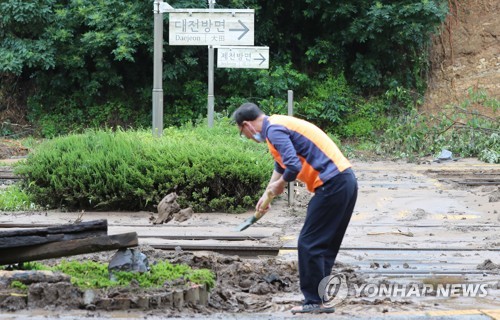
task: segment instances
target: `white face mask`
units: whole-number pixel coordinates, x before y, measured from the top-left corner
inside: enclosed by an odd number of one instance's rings
[[[257,134],[253,134],[253,138],[257,141],[260,142],[265,142],[265,140],[260,133],[255,133]]]

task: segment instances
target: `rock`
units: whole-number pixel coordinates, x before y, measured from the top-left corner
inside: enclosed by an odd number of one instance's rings
[[[500,264],[496,264],[494,263],[489,259],[488,259],[484,261],[484,262],[477,266],[477,269],[480,270],[493,270],[500,269]]]
[[[108,268],[109,273],[112,274],[113,271],[123,271],[136,272],[143,273],[149,271],[149,263],[147,257],[141,252],[137,249],[120,249],[114,255],[109,263]]]
[[[158,217],[155,221],[154,224],[159,224],[168,222],[173,219],[173,214],[178,212],[180,209],[180,207],[176,200],[178,196],[175,192],[169,194],[162,199],[158,205]]]
[[[191,218],[194,212],[192,208],[190,207],[183,209],[178,212],[174,214],[174,220],[179,222],[183,222]]]

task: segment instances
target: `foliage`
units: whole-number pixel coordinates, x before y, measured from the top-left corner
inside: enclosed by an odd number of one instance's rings
[[[426,68],[426,60],[427,46],[431,35],[445,19],[447,12],[447,2],[438,0],[400,1],[381,1],[349,0],[337,1],[334,6],[328,1],[307,0],[308,8],[304,10],[304,16],[310,20],[316,19],[316,25],[329,26],[336,26],[336,31],[332,33],[330,28],[325,29],[314,37],[318,46],[324,47],[327,42],[333,53],[338,53],[328,59],[323,55],[309,55],[309,59],[323,64],[336,62],[345,67],[350,79],[354,80],[360,86],[367,89],[382,88],[395,81],[402,87],[416,88],[419,80]]]
[[[10,287],[16,289],[18,289],[22,291],[27,291],[28,288],[27,285],[26,285],[19,281],[13,281],[10,283]]]
[[[34,210],[38,208],[35,204],[30,196],[18,185],[14,184],[0,190],[0,211],[19,211]]]
[[[180,279],[189,282],[207,285],[209,289],[215,287],[215,275],[209,269],[193,269],[184,264],[172,264],[167,261],[161,261],[152,265],[149,271],[144,273],[130,272],[121,271],[117,272],[113,272],[113,279],[110,278],[107,264],[93,261],[73,261],[63,260],[53,267],[49,267],[38,262],[25,263],[20,267],[24,270],[43,270],[58,271],[70,276],[72,283],[82,289],[93,288],[128,287],[133,280],[137,282],[141,288],[156,288],[163,287],[169,281]],[[10,286],[22,289],[27,287],[24,284],[13,281]]]
[[[449,106],[436,116],[421,114],[414,110],[407,114],[393,119],[384,134],[380,146],[380,151],[387,152],[402,157],[419,157],[427,155],[437,154],[443,149],[451,150],[455,155],[464,157],[479,156],[481,160],[494,163],[499,163],[500,155],[500,146],[499,142],[500,128],[497,112],[499,104],[497,98],[488,98],[484,92],[471,91],[468,98],[459,106]],[[492,112],[493,116],[488,116],[478,111],[477,104]]]
[[[141,287],[160,287],[164,286],[166,282],[182,278],[187,281],[199,284],[206,284],[209,288],[213,288],[215,285],[215,279],[214,275],[210,270],[206,269],[192,270],[189,266],[182,264],[173,265],[166,261],[158,263],[151,266],[151,270],[147,273],[141,274],[126,272],[114,272],[113,274],[119,284],[123,286],[128,285],[135,278]]]
[[[269,70],[260,70],[251,72],[238,70],[230,70],[226,72],[229,84],[222,88],[226,91],[235,93],[222,103],[228,106],[228,115],[232,114],[235,109],[244,102],[250,100],[258,104],[266,114],[287,114],[287,92],[290,90],[301,92],[306,92],[310,86],[310,80],[307,75],[296,70],[290,62],[282,66],[271,66]],[[252,82],[252,86],[247,84]]]
[[[151,209],[167,194],[175,191],[179,196],[178,203],[185,206],[190,205],[196,211],[236,211],[254,205],[267,181],[272,170],[272,159],[265,159],[265,146],[242,140],[238,135],[236,128],[227,121],[218,123],[213,129],[203,126],[186,126],[180,129],[170,128],[166,130],[161,138],[156,138],[148,131],[126,131],[88,131],[83,134],[58,137],[40,144],[16,170],[24,179],[24,188],[38,204],[50,207],[88,208],[99,209],[125,209],[132,210]]]
[[[386,117],[388,105],[383,99],[372,99],[371,100],[359,101],[350,113],[346,115],[341,126],[335,130],[342,137],[347,138],[364,139],[368,138],[374,140],[387,125],[387,117]]]
[[[0,20],[0,73],[9,73],[17,75],[21,74],[24,68],[38,68],[41,70],[47,70],[55,67],[56,51],[48,31],[48,25],[53,22],[52,10],[55,0],[20,1],[16,0],[0,1],[0,11],[2,14]]]
[[[311,93],[300,102],[296,111],[297,115],[314,123],[323,129],[329,131],[334,131],[337,126],[342,123],[343,119],[353,108],[355,104],[355,96],[352,90],[349,86],[344,76],[342,75],[336,77],[328,77],[324,79],[316,81],[312,87]]]
[[[153,64],[152,3],[146,1],[34,0],[30,1],[0,0],[0,79],[8,79],[0,85],[0,93],[19,85],[26,89],[16,96],[31,122],[38,125],[42,136],[50,137],[97,127],[142,127],[150,124]],[[325,122],[332,118],[338,125],[338,117],[351,106],[340,101],[325,101],[318,92],[311,96],[311,82],[317,85],[328,79],[335,79],[342,75],[350,85],[360,87],[364,93],[379,93],[397,88],[420,94],[425,86],[425,74],[428,67],[427,46],[431,34],[436,31],[447,13],[447,2],[442,0],[399,0],[390,2],[374,0],[343,0],[334,2],[323,0],[292,0],[285,3],[277,0],[221,0],[216,3],[217,8],[255,8],[255,44],[271,47],[270,70],[215,70],[216,111],[227,116],[234,107],[233,102],[244,99],[257,102],[269,112],[282,113],[286,100],[286,90],[294,90],[297,104],[307,105],[316,110],[325,109]],[[203,118],[206,113],[206,80],[208,59],[205,46],[169,46],[165,38],[163,74],[164,98],[164,124],[176,126]],[[205,8],[208,2],[200,0],[178,0],[169,3],[177,8]],[[169,17],[165,14],[165,28]]]

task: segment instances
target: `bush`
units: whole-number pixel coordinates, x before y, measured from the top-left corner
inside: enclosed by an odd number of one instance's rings
[[[150,131],[101,131],[92,130],[82,134],[59,137],[41,144],[31,153],[26,162],[20,165],[15,171],[24,178],[24,187],[35,199],[36,203],[53,208],[65,207],[83,209],[118,209],[136,210],[151,209],[167,194],[175,191],[179,196],[178,202],[182,206],[190,206],[196,211],[235,211],[254,205],[267,183],[273,163],[264,146],[241,140],[235,127],[231,126],[226,121],[217,124],[214,128],[186,126],[180,129],[171,128],[166,130],[161,138],[153,137]]]
[[[355,104],[355,96],[348,84],[344,76],[342,74],[336,77],[331,76],[323,80],[319,80],[313,85],[312,93],[308,96],[303,98],[298,105],[296,112],[297,115],[314,123],[324,130],[333,132],[339,124],[341,124],[343,119],[353,108]]]
[[[381,99],[373,99],[375,100],[370,100],[357,104],[349,114],[347,114],[342,125],[335,130],[341,137],[358,139],[365,138],[375,139],[376,135],[380,133],[385,127],[387,124],[387,119],[386,115],[387,111],[387,104]]]

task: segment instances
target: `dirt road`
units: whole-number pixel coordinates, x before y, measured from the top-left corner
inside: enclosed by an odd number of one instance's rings
[[[360,186],[358,202],[333,273],[344,275],[349,287],[348,296],[336,306],[337,314],[347,317],[406,316],[420,312],[470,310],[490,320],[500,308],[500,191],[499,187],[500,165],[485,164],[473,159],[461,159],[455,162],[412,164],[400,162],[353,162]],[[289,317],[289,308],[300,303],[301,296],[298,282],[296,260],[296,241],[305,213],[305,206],[311,195],[298,185],[293,206],[289,206],[284,196],[274,201],[271,211],[255,225],[240,234],[233,229],[252,213],[239,215],[215,213],[197,214],[183,223],[172,221],[165,225],[152,225],[151,219],[155,214],[148,212],[70,212],[0,213],[1,224],[56,224],[72,222],[79,217],[85,220],[108,218],[110,234],[133,230],[139,234],[142,251],[152,260],[167,259],[214,270],[218,277],[218,285],[212,292],[209,307],[202,310],[185,310],[180,315],[199,315],[252,317],[258,314],[262,317]],[[407,295],[409,288],[421,288],[426,285],[434,288],[454,285],[461,287],[451,296],[436,291],[422,295]],[[466,285],[487,288],[487,294],[481,296],[463,293]],[[73,257],[77,259],[109,259],[113,252]],[[394,288],[407,289],[406,293],[394,292]],[[146,313],[154,316],[154,310]],[[158,249],[177,249],[168,251]]]

